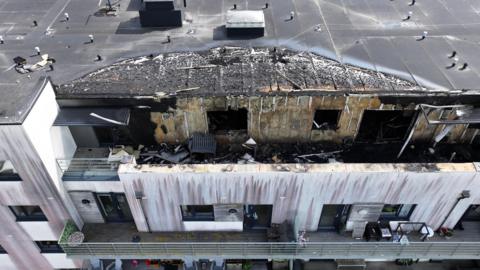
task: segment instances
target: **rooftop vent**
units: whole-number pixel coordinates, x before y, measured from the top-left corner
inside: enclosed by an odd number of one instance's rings
[[[174,10],[174,4],[173,0],[143,0],[143,7],[139,10],[140,20],[142,27],[178,27],[182,26],[182,18],[180,10]]]
[[[263,11],[259,10],[227,10],[226,26],[227,34],[229,36],[264,36],[265,20]]]

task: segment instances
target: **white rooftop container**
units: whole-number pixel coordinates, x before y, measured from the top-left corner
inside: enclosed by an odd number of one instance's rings
[[[259,10],[254,10],[256,11],[250,10],[228,10],[227,13],[226,24],[226,28],[265,28],[265,19],[263,11]]]

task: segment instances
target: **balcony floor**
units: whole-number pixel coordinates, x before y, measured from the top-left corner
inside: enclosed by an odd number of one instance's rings
[[[454,230],[453,235],[449,240],[435,232],[435,235],[427,240],[425,241],[442,242],[480,242],[480,222],[463,222],[464,230]],[[309,242],[365,242],[365,239],[353,239],[350,232],[339,233],[335,232],[310,232],[306,234],[309,239]],[[408,237],[409,241],[416,242],[421,240],[416,237]],[[389,242],[389,240],[381,240],[381,242]],[[371,242],[376,242],[375,240],[371,240]]]
[[[167,243],[172,242],[262,242],[268,242],[267,236],[265,230],[237,232],[156,232],[152,233],[138,232],[134,223],[110,223],[106,224],[86,224],[82,230],[85,236],[85,242],[109,243],[113,242],[122,243],[131,243],[134,236],[140,236],[140,242],[163,242]],[[480,242],[480,222],[464,222],[464,230],[455,230],[453,235],[450,239],[446,239],[436,233],[434,237],[428,239],[427,241],[434,242]],[[365,242],[365,240],[352,239],[350,232],[340,234],[333,232],[307,232],[308,242]],[[410,242],[418,242],[420,239],[413,237],[409,237]],[[388,240],[381,240],[381,242],[391,242]],[[377,241],[371,240],[372,243]]]
[[[267,236],[265,230],[242,232],[153,232],[155,233],[138,232],[134,223],[110,223],[108,224],[85,224],[85,225],[82,231],[85,236],[85,242],[118,242],[127,243],[131,242],[134,236],[140,236],[140,242],[225,242],[267,242]]]

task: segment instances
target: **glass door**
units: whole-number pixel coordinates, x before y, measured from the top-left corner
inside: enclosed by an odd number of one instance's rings
[[[133,219],[128,203],[124,194],[116,193],[97,193],[96,196],[101,210],[106,222],[128,222],[133,221]]]
[[[346,222],[348,215],[349,210],[351,205],[333,204],[325,204],[322,209],[322,211],[318,227],[318,231],[339,231]]]

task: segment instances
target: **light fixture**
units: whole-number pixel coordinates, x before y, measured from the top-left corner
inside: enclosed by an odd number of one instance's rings
[[[90,203],[90,200],[86,199],[82,199],[81,203],[82,201],[82,204],[89,205],[90,205],[91,201]]]
[[[364,216],[368,214],[369,213],[368,209],[361,209],[357,212],[361,215]]]

